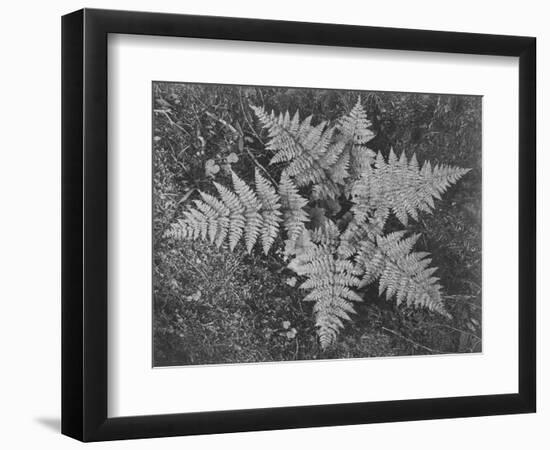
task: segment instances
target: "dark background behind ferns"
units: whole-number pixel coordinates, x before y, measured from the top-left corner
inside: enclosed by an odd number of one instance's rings
[[[153,241],[153,300],[154,366],[173,365],[248,362],[472,352],[481,352],[481,97],[406,93],[233,86],[155,82],[153,86]],[[317,343],[310,303],[300,302],[305,293],[292,285],[297,280],[273,251],[267,258],[259,250],[248,256],[240,244],[234,252],[213,247],[201,242],[174,242],[163,238],[163,233],[180,214],[186,202],[194,198],[197,189],[211,191],[213,179],[230,186],[229,168],[233,168],[245,181],[252,181],[256,161],[267,168],[270,156],[264,149],[265,136],[247,104],[261,105],[279,112],[300,110],[301,118],[313,114],[315,123],[325,120],[332,121],[348,112],[356,102],[359,94],[377,135],[368,145],[386,156],[392,146],[398,155],[404,150],[409,158],[414,152],[420,161],[457,165],[473,169],[446,192],[431,215],[423,214],[419,222],[411,222],[409,229],[423,234],[416,247],[431,253],[444,290],[445,303],[453,318],[451,322],[427,311],[401,307],[378,297],[377,286],[368,291],[354,321],[346,324],[335,346],[323,353]]]

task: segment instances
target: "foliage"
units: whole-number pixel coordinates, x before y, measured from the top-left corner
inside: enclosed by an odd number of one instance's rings
[[[259,240],[267,254],[279,236],[284,235],[284,257],[290,260],[288,267],[307,280],[299,287],[310,291],[303,300],[314,302],[313,310],[320,344],[325,349],[335,342],[337,334],[356,311],[353,303],[362,301],[365,288],[375,280],[379,281],[379,294],[412,307],[423,307],[450,318],[443,303],[440,284],[426,252],[414,252],[413,248],[420,235],[406,236],[406,231],[396,231],[390,220],[392,214],[402,226],[407,226],[410,217],[417,221],[421,212],[431,212],[435,206],[434,201],[469,170],[446,165],[431,165],[429,161],[420,166],[415,155],[409,159],[403,150],[398,158],[391,148],[388,158],[366,146],[375,137],[360,98],[349,113],[332,122],[324,121],[314,125],[312,115],[301,121],[298,109],[294,115],[269,113],[262,107],[252,107],[262,126],[268,130],[268,140],[265,149],[273,153],[270,161],[273,175],[279,174],[279,183],[275,184],[261,175],[258,168],[265,170],[256,159],[255,188],[251,187],[229,168],[233,183],[233,190],[214,182],[219,198],[199,189],[199,198],[184,211],[181,218],[165,233],[166,237],[178,240],[207,239],[218,247],[226,245],[233,251],[242,238],[249,254]]]

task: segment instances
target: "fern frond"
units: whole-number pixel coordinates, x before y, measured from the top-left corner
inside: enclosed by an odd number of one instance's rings
[[[371,123],[367,118],[366,112],[362,106],[360,97],[359,96],[357,102],[348,115],[341,118],[338,122],[337,128],[343,136],[345,140],[352,145],[347,152],[354,179],[361,175],[364,169],[372,164],[375,156],[375,153],[365,145],[376,136],[371,129]]]
[[[271,116],[261,107],[251,106],[263,126],[268,129],[270,139],[265,147],[276,152],[269,164],[288,163],[284,170],[287,175],[292,178],[298,188],[314,185],[314,197],[319,198],[337,198],[341,190],[335,185],[336,181],[331,178],[331,167],[337,163],[338,157],[337,152],[343,150],[331,145],[334,129],[323,122],[315,126],[311,126],[311,116],[299,123],[298,115],[290,122],[288,113],[278,118],[272,112]],[[344,163],[336,173],[341,179],[348,173],[341,171],[347,167]]]
[[[339,331],[344,325],[344,321],[352,320],[349,315],[355,313],[352,302],[362,301],[361,297],[352,289],[360,283],[355,266],[351,261],[339,258],[336,252],[340,233],[334,222],[327,220],[325,226],[314,231],[311,237],[311,244],[291,263],[298,275],[306,277],[306,281],[301,284],[300,288],[312,291],[304,297],[304,301],[316,302],[313,308],[321,348],[325,349],[334,342]]]
[[[360,287],[366,286],[379,278],[379,295],[385,294],[387,300],[395,298],[398,305],[405,303],[410,306],[425,307],[444,316],[449,317],[441,299],[441,288],[438,278],[433,276],[436,268],[429,267],[431,260],[426,252],[411,252],[420,235],[413,235],[404,239],[405,232],[401,231],[382,236],[377,236],[375,240],[366,239],[361,242],[356,259],[357,267],[363,272]]]
[[[263,127],[268,129],[269,140],[265,148],[276,153],[271,160],[269,164],[274,164],[291,160],[303,153],[303,143],[308,135],[312,132],[312,127],[310,127],[311,117],[306,118],[300,125],[298,111],[291,121],[288,111],[284,114],[277,116],[274,113],[268,114],[263,107],[258,107],[251,105],[251,107],[260,121]]]
[[[348,115],[341,118],[338,123],[338,129],[356,145],[364,145],[375,136],[370,128],[372,124],[367,118],[366,112],[362,106],[360,96]]]
[[[251,188],[232,171],[233,191],[217,182],[213,182],[219,194],[219,199],[207,193],[200,192],[201,200],[194,200],[195,208],[189,206],[183,213],[183,218],[171,227],[166,236],[179,240],[184,239],[207,239],[219,247],[227,240],[232,251],[243,236],[247,252],[251,252],[256,242],[261,238],[263,249],[266,254],[277,237],[282,220],[280,211],[281,205],[281,199],[271,184],[257,172],[255,176],[256,192]]]
[[[403,151],[399,159],[391,149],[387,163],[379,152],[377,156],[374,166],[366,169],[361,177],[353,186],[352,193],[355,204],[363,204],[380,211],[376,215],[384,221],[390,209],[402,224],[407,225],[409,216],[416,220],[420,211],[431,212],[434,207],[434,199],[440,199],[442,194],[452,184],[456,182],[470,170],[446,165],[437,165],[433,168],[428,160],[420,169],[415,155],[408,161]]]

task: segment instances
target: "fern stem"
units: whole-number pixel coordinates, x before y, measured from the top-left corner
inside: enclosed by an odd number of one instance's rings
[[[241,90],[239,90],[239,98],[241,109],[243,116],[244,119],[250,129],[255,136],[262,145],[265,146],[265,143],[250,122],[244,108],[244,103],[243,105]]]
[[[275,180],[269,173],[259,162],[255,157],[247,146],[243,146],[243,148],[247,153],[257,167],[262,170],[262,171],[275,186],[278,184]]]
[[[205,111],[205,114],[215,120],[219,122],[235,134],[238,134],[237,130],[231,125],[226,121],[218,117],[214,114],[208,111]]]

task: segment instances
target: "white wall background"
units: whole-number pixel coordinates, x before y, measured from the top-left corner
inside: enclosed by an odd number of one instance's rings
[[[82,445],[59,434],[60,396],[60,15],[85,6],[100,8],[150,10],[168,12],[233,16],[492,33],[529,35],[538,37],[538,66],[539,230],[550,225],[549,209],[542,204],[550,193],[550,182],[542,177],[550,168],[550,155],[541,151],[550,138],[543,110],[549,104],[550,30],[545,2],[532,0],[483,2],[467,0],[450,2],[417,0],[363,2],[343,0],[337,2],[280,0],[269,3],[256,0],[204,0],[191,2],[162,0],[58,1],[20,1],[4,3],[0,17],[1,48],[0,119],[1,140],[0,185],[2,216],[0,223],[0,297],[2,304],[0,319],[0,346],[2,365],[0,376],[0,444],[2,448],[74,448]],[[95,444],[93,448],[177,448],[276,449],[310,447],[325,449],[344,446],[421,449],[514,448],[544,449],[549,447],[550,390],[544,382],[550,375],[550,357],[547,352],[549,307],[543,300],[550,289],[548,278],[543,275],[549,268],[550,237],[539,232],[539,412],[535,415],[511,416],[357,426],[119,442]]]

